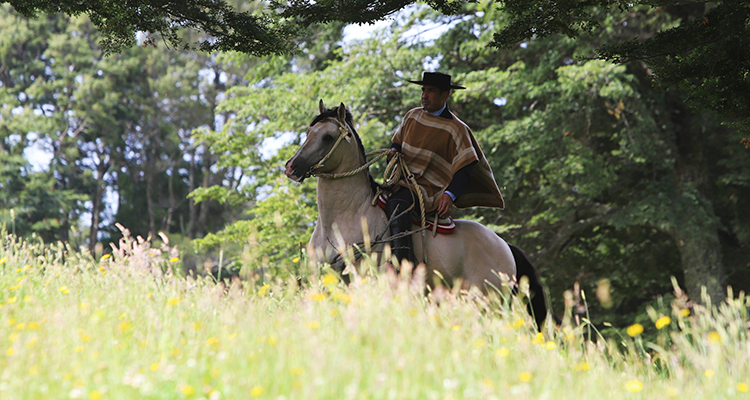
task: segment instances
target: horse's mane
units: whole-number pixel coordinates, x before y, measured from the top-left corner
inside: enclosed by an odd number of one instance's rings
[[[367,160],[365,149],[361,140],[355,128],[354,127],[352,114],[347,108],[345,116],[345,121],[353,133],[357,143],[360,153],[365,161]],[[339,105],[335,107],[328,109],[314,118],[310,125],[313,126],[318,123],[329,118],[337,118]],[[380,186],[369,173],[369,168],[367,168],[367,173],[370,183],[371,189],[375,195]]]

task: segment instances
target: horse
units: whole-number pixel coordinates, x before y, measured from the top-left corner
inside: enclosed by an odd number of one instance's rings
[[[373,200],[379,186],[370,175],[365,150],[352,122],[352,116],[343,103],[329,110],[320,99],[319,113],[309,125],[304,142],[285,166],[285,176],[300,183],[309,177],[317,177],[317,204],[319,217],[307,247],[307,253],[311,262],[341,265],[342,255],[354,244],[369,248],[373,254],[382,253],[385,245],[381,239],[388,229],[388,217],[380,207],[374,206]],[[414,234],[413,247],[418,263],[424,263],[427,283],[431,284],[439,277],[448,287],[460,282],[463,288],[477,287],[486,293],[490,290],[502,288],[517,277],[528,276],[530,292],[535,293],[528,307],[540,328],[548,313],[541,284],[533,266],[520,249],[507,243],[490,229],[474,221],[455,219],[455,231],[451,235]],[[342,272],[343,266],[336,272]]]

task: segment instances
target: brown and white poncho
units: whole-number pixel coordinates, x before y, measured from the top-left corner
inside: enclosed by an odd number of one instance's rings
[[[416,108],[409,111],[393,137],[392,142],[400,145],[402,158],[414,175],[423,195],[426,211],[431,212],[437,208],[437,201],[450,183],[455,173],[460,169],[476,161],[471,180],[465,193],[455,200],[454,205],[459,208],[478,206],[504,208],[504,201],[496,183],[490,167],[479,146],[469,128],[452,113],[453,119],[444,118],[427,113],[421,108]],[[398,185],[413,188],[402,178]]]

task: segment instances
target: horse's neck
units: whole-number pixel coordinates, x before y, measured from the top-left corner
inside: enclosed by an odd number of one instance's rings
[[[363,171],[351,177],[336,179],[318,178],[317,197],[319,216],[319,223],[323,223],[324,227],[330,227],[336,222],[341,230],[346,225],[356,224],[357,229],[361,229],[360,220],[367,210],[373,196],[367,172]]]

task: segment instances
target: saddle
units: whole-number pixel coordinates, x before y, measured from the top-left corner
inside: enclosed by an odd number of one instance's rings
[[[438,218],[436,232],[442,234],[451,234],[455,231],[456,225],[453,219],[449,216],[448,218]],[[435,230],[434,225],[436,211],[426,214],[426,221],[425,226],[429,231]],[[380,193],[377,199],[378,206],[385,210],[387,200],[389,196],[384,193]],[[417,226],[421,226],[421,216],[415,212],[411,212],[412,224]]]

